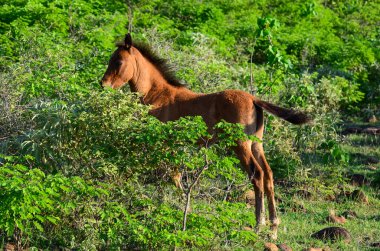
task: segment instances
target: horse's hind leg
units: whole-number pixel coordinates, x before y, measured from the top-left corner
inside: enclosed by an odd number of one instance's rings
[[[278,226],[280,222],[278,218],[277,219],[276,204],[274,194],[274,184],[273,173],[267,161],[266,160],[262,145],[262,143],[256,142],[254,142],[252,146],[252,150],[253,154],[261,167],[263,168],[264,176],[264,188],[268,201],[269,214],[269,218],[271,223],[272,236],[272,240],[277,238],[277,232]]]
[[[265,225],[265,218],[264,195],[264,174],[262,169],[259,164],[256,160],[252,153],[251,148],[252,141],[248,141],[244,142],[240,142],[235,149],[235,151],[243,167],[248,174],[248,176],[254,187],[255,195],[255,206],[256,226],[256,230],[259,230],[260,225]]]

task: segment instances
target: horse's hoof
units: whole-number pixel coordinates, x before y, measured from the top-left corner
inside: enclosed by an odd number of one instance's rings
[[[272,231],[269,235],[269,238],[272,240],[277,240],[278,236],[277,235],[277,231],[275,232]]]
[[[263,217],[260,221],[259,225],[264,226],[266,225],[265,217],[264,219]]]
[[[277,234],[278,230],[278,226],[276,224],[275,226],[271,226],[270,231],[269,238],[273,240],[277,240],[278,235]]]

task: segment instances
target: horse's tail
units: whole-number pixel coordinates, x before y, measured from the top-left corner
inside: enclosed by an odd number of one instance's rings
[[[291,123],[298,125],[308,123],[312,121],[312,118],[307,114],[303,112],[291,109],[280,107],[265,101],[263,101],[255,97],[254,102],[255,105],[260,107],[272,114],[281,118]]]

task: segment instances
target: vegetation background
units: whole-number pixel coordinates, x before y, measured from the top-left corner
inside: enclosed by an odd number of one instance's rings
[[[251,187],[235,158],[226,149],[240,134],[238,125],[218,124],[226,132],[218,144],[200,149],[194,142],[200,138],[208,139],[203,121],[198,118],[186,118],[164,125],[146,114],[148,107],[140,105],[137,97],[126,89],[122,92],[102,91],[99,84],[116,41],[123,39],[131,20],[133,39],[148,43],[160,55],[168,60],[177,72],[177,76],[195,92],[213,92],[232,88],[254,93],[265,100],[306,111],[313,115],[315,123],[298,129],[267,114],[264,144],[270,164],[275,173],[277,194],[281,220],[278,243],[285,243],[295,250],[311,247],[329,247],[334,250],[375,250],[380,237],[380,174],[379,167],[380,151],[376,117],[380,117],[380,2],[373,0],[325,0],[303,1],[295,0],[177,1],[59,0],[2,0],[0,6],[0,154],[0,244],[11,248],[105,250],[115,249],[158,250],[189,249],[212,250],[261,250],[267,239],[265,231],[258,236],[251,230],[255,223],[249,192]],[[351,233],[352,241],[323,242],[309,236],[324,227],[338,224],[326,222],[325,218],[333,212],[339,214],[352,209],[358,217],[348,219],[344,227]],[[192,202],[185,232],[182,225],[185,198],[170,181],[170,175],[177,167],[183,172],[185,192],[199,178],[191,194]],[[357,131],[367,131],[373,134],[341,134],[345,127],[351,128],[354,123]],[[352,177],[365,177],[359,189],[351,181]]]

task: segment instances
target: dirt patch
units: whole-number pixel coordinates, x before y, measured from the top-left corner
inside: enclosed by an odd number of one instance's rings
[[[344,224],[346,222],[346,218],[342,216],[337,216],[333,214],[330,214],[326,219],[327,222],[333,223]]]
[[[327,247],[325,248],[313,248],[303,249],[303,251],[331,251],[331,249]]]
[[[350,196],[352,200],[359,202],[366,203],[367,205],[368,201],[368,198],[365,193],[361,190],[354,190],[351,195],[352,196]]]
[[[368,157],[366,160],[366,164],[378,164],[380,161],[378,158],[374,157]]]
[[[346,242],[350,242],[351,240],[351,238],[349,232],[345,229],[341,227],[327,227],[329,228],[325,228],[311,235],[311,237],[325,241],[335,241],[342,240]]]
[[[373,135],[379,135],[380,133],[380,128],[374,127],[368,127],[370,128],[366,128],[361,131],[361,133]]]
[[[349,210],[345,211],[340,215],[348,219],[351,219],[349,218],[353,219],[358,218],[358,216],[356,212],[352,210]]]
[[[3,250],[6,251],[13,251],[17,250],[17,249],[16,245],[11,243],[8,243],[4,245]]]
[[[271,243],[267,242],[269,243],[265,243],[265,246],[264,251],[277,251],[279,250],[277,246],[275,245],[277,244]]]
[[[379,135],[380,133],[380,127],[375,126],[367,127],[366,127],[353,126],[345,128],[341,133],[344,135],[353,134],[362,134]]]
[[[314,195],[310,192],[306,190],[302,189],[301,189],[297,191],[296,192],[295,194],[301,198],[310,200],[313,196]]]
[[[375,243],[371,243],[370,246],[376,248],[380,248],[380,242],[373,242]]]
[[[284,251],[292,251],[292,248],[291,248],[287,245],[283,243],[278,245],[277,245],[279,249],[279,250]]]
[[[352,192],[348,191],[341,191],[337,198],[337,202],[343,202],[347,200],[350,200],[367,204],[368,202],[368,198],[364,192],[362,190],[358,189]]]
[[[360,186],[367,185],[368,183],[368,181],[364,175],[360,174],[353,174],[349,176],[350,180],[350,183],[355,186]]]

